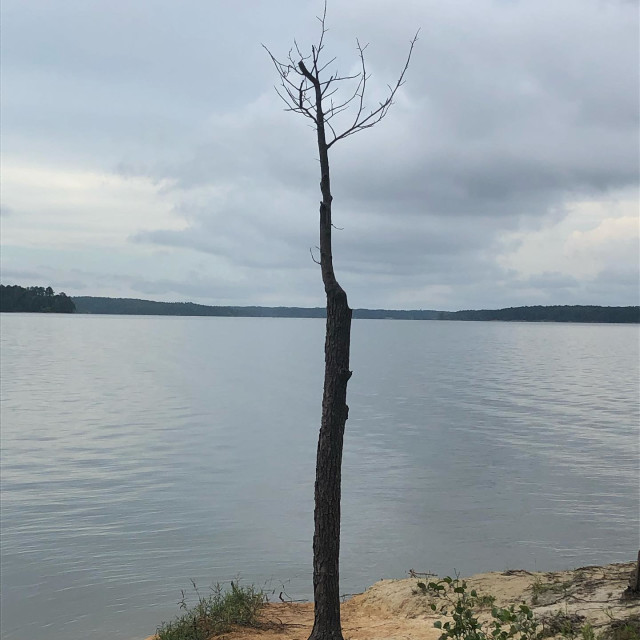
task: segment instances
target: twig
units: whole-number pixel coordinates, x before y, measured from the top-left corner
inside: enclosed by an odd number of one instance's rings
[[[370,76],[367,72],[365,54],[368,44],[363,45],[356,38],[356,45],[361,69],[358,74],[341,76],[337,70],[326,80],[321,79],[321,75],[335,60],[335,57],[326,62],[319,62],[324,46],[324,38],[327,32],[326,21],[327,5],[325,1],[322,16],[316,17],[321,25],[318,43],[311,46],[311,54],[303,55],[298,42],[294,39],[294,47],[289,50],[285,61],[278,60],[264,44],[262,46],[267,52],[280,78],[280,87],[275,87],[277,94],[285,104],[285,111],[296,112],[313,121],[317,128],[326,123],[331,133],[332,139],[326,143],[327,150],[336,142],[373,126],[382,120],[387,114],[399,89],[403,85],[420,29],[411,40],[405,63],[395,84],[388,86],[389,92],[386,98],[367,114],[365,98],[368,80]],[[355,102],[355,114],[350,125],[338,134],[330,120],[351,108]],[[346,81],[355,81],[355,86],[344,100],[333,102],[333,96],[337,93],[339,84]],[[294,49],[297,59],[293,57]]]

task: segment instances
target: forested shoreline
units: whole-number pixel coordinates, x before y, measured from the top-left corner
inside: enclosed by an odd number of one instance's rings
[[[0,285],[0,312],[41,312],[118,315],[155,315],[233,317],[312,318],[325,318],[325,308],[242,306],[210,306],[187,302],[165,302],[128,298],[115,298],[91,296],[70,297],[63,292],[56,294],[51,287],[23,287],[15,285]],[[640,323],[640,306],[611,307],[592,305],[536,305],[491,310],[487,309],[453,311],[417,310],[353,309],[354,319],[439,320],[474,321],[549,322],[604,323]]]
[[[227,306],[210,306],[187,302],[161,302],[137,299],[96,297],[74,297],[78,313],[137,315],[213,316],[226,317],[265,317],[288,318],[325,318],[326,311],[324,307],[305,308],[301,307]],[[386,319],[409,319],[436,320],[440,312],[435,310],[386,310],[354,309],[353,318]]]
[[[431,310],[410,310],[354,309],[353,314],[354,319],[442,320],[481,321],[571,322],[604,323],[640,323],[640,306],[613,307],[577,305],[555,306],[527,306],[493,310],[467,310],[454,312]],[[78,313],[140,315],[211,316],[238,317],[325,318],[325,308],[238,306],[209,306],[192,303],[170,302],[161,302],[137,299],[94,297],[74,297]]]
[[[539,322],[617,323],[640,323],[640,307],[636,306],[616,307],[609,307],[589,305],[564,305],[544,306],[538,305],[536,306],[514,307],[495,310],[465,310],[453,312],[440,312],[438,319],[443,320],[476,321],[516,321]]]
[[[30,312],[53,313],[73,313],[77,310],[72,299],[63,292],[56,294],[50,286],[46,287],[37,286],[29,287],[23,287],[15,285],[0,285],[0,312]]]

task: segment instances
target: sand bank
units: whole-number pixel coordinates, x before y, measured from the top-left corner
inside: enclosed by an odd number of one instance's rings
[[[466,578],[470,589],[476,589],[478,593],[495,596],[495,606],[502,607],[523,602],[532,608],[537,618],[544,620],[549,627],[562,618],[574,625],[577,631],[587,623],[593,625],[596,635],[626,620],[640,627],[640,598],[629,598],[625,592],[636,563],[585,567],[561,572],[531,572],[520,570],[479,574]],[[440,617],[430,610],[431,596],[421,594],[417,586],[418,578],[410,578],[380,581],[366,591],[347,600],[342,606],[342,623],[345,640],[437,640],[441,632],[432,625]],[[307,640],[312,627],[314,606],[310,603],[288,603],[279,602],[267,604],[262,615],[263,629],[241,629],[221,636],[226,640]]]

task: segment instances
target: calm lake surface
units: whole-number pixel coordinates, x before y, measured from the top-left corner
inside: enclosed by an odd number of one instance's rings
[[[324,320],[288,319],[1,315],[2,432],[2,640],[139,639],[154,632],[159,623],[175,616],[181,589],[189,590],[192,578],[201,589],[239,576],[247,583],[264,584],[295,599],[311,597],[311,548],[315,452],[322,389]],[[343,480],[342,592],[359,592],[382,577],[404,577],[409,569],[447,574],[518,568],[549,570],[634,559],[639,545],[639,367],[638,326],[355,320]]]

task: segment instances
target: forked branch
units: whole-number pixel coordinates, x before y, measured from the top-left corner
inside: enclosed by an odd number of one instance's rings
[[[386,98],[376,108],[368,109],[365,100],[368,80],[371,76],[366,72],[365,51],[368,45],[363,45],[356,39],[356,45],[360,62],[360,72],[354,75],[340,75],[337,70],[325,80],[321,76],[329,66],[333,64],[335,57],[325,63],[320,60],[324,45],[324,39],[328,30],[326,26],[326,12],[327,6],[325,1],[323,15],[318,17],[321,27],[318,43],[312,46],[310,55],[303,55],[296,40],[285,61],[278,60],[264,44],[263,46],[271,59],[280,78],[280,86],[276,86],[276,91],[285,104],[285,110],[298,113],[312,120],[317,128],[326,123],[331,133],[331,138],[326,144],[327,149],[340,140],[371,127],[381,121],[387,114],[399,89],[404,83],[415,45],[418,39],[419,29],[411,40],[404,66],[395,84],[388,86],[389,91]],[[354,114],[348,125],[338,133],[330,120],[349,109],[353,110]],[[333,96],[339,91],[339,85],[344,82],[352,82],[352,88],[344,99],[334,101]]]

